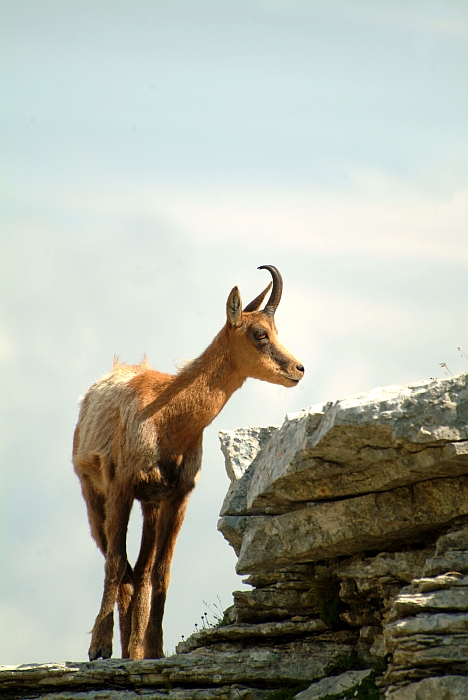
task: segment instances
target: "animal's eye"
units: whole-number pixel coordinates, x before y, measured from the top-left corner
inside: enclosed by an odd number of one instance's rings
[[[255,335],[256,339],[261,340],[268,339],[268,335],[266,331],[262,330],[258,330],[260,331],[256,331]]]

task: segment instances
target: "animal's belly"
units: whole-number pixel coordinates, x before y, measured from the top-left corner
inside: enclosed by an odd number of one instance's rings
[[[138,483],[135,488],[135,498],[141,502],[152,503],[158,503],[164,500],[171,499],[181,494],[184,489],[181,486],[180,482],[174,483],[169,483],[165,481]]]
[[[181,456],[174,459],[166,460],[160,460],[156,466],[148,467],[140,472],[139,478],[135,481],[134,492],[136,498],[143,502],[148,502],[157,503],[163,500],[175,498],[183,494],[189,493],[195,485],[196,477],[188,469]]]

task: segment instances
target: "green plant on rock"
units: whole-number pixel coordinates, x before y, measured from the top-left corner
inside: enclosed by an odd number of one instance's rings
[[[208,621],[208,615],[205,611],[204,615],[206,624],[204,624],[204,628],[215,628],[225,626],[231,624],[229,619],[228,610],[223,610],[222,602],[219,596],[217,596],[217,603],[209,604],[204,600],[203,603],[209,611],[214,618],[214,622]]]

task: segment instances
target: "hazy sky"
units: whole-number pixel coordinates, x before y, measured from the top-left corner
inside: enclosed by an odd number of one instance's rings
[[[174,372],[174,361],[198,356],[225,322],[225,300],[235,283],[248,303],[270,279],[257,265],[276,264],[285,279],[284,297],[276,315],[281,340],[307,367],[304,382],[294,391],[249,380],[206,431],[203,471],[177,545],[165,621],[166,650],[192,631],[209,602],[231,605],[231,591],[243,585],[234,572],[235,555],[216,529],[217,514],[228,485],[217,436],[218,429],[281,423],[287,411],[387,384],[402,384],[443,373],[442,361],[455,373],[468,369],[456,346],[468,353],[468,191],[468,6],[465,1],[208,0],[66,0],[0,0],[0,21],[3,34],[1,316],[0,351],[2,372],[1,467],[0,664],[85,659],[102,592],[103,559],[89,536],[84,504],[69,460],[80,395],[111,366],[113,354],[134,363],[145,353],[157,369]],[[130,534],[130,553],[135,557],[139,528],[137,507]]]

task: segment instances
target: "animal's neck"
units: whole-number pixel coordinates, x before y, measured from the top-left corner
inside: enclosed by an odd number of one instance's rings
[[[189,364],[174,378],[168,391],[172,394],[161,409],[159,414],[169,442],[173,443],[175,436],[178,447],[186,448],[200,443],[203,430],[217,416],[234,392],[241,387],[246,378],[236,365],[226,336],[226,329],[223,330],[201,356]],[[159,416],[155,415],[157,421]]]

